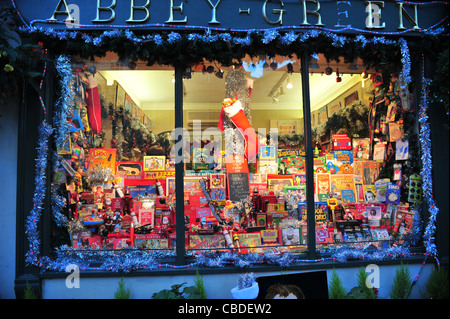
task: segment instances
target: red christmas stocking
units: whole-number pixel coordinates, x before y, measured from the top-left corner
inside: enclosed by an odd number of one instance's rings
[[[245,140],[245,154],[249,163],[254,162],[260,146],[258,138],[256,133],[250,124],[242,108],[241,102],[238,100],[232,100],[231,98],[227,98],[223,100],[221,113],[218,127],[222,131],[224,130],[223,121],[225,115],[228,116],[238,129],[244,138]]]
[[[88,78],[89,82],[88,87],[86,93],[86,97],[88,116],[89,124],[93,134],[99,134],[101,131],[101,109],[100,98],[97,85],[93,75],[89,75]]]

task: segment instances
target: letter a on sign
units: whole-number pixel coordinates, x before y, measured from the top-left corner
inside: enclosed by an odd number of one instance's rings
[[[72,288],[80,288],[80,273],[78,265],[70,264],[66,267],[66,272],[70,272],[70,273],[67,277],[65,283],[66,287],[71,289]]]
[[[56,16],[56,15],[60,15],[62,14],[67,15],[67,20],[73,20],[73,18],[70,13],[69,5],[67,4],[66,0],[60,0],[54,11],[52,17],[47,21],[57,21]],[[60,11],[60,9],[63,4],[64,6],[65,11]]]

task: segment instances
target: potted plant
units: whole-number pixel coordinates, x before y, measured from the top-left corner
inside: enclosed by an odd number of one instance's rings
[[[430,299],[449,299],[449,284],[448,271],[443,268],[435,268],[432,272],[425,287],[425,291],[420,291],[423,298]]]
[[[197,269],[195,282],[194,286],[184,286],[188,283],[184,282],[180,284],[175,284],[171,286],[171,289],[164,289],[158,292],[153,293],[152,299],[207,299],[207,294],[204,285],[203,279],[200,275],[198,269]]]
[[[337,273],[335,269],[333,269],[333,272],[331,276],[331,279],[329,287],[329,295],[330,299],[345,299],[347,294],[342,282]]]
[[[119,282],[119,285],[114,294],[114,299],[130,299],[130,289],[125,287],[125,282],[123,278],[121,278]]]
[[[254,299],[258,296],[259,290],[259,286],[256,280],[256,275],[253,273],[245,273],[239,278],[237,286],[231,289],[231,292],[233,299]]]
[[[411,291],[412,282],[410,274],[409,268],[401,263],[400,268],[396,272],[392,286],[389,295],[391,299],[408,299]]]

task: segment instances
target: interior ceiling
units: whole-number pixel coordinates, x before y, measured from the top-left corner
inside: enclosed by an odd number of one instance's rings
[[[98,69],[107,80],[116,80],[144,111],[154,109],[164,109],[173,108],[174,98],[174,86],[173,82],[174,70],[168,67],[161,67],[157,70],[145,68],[145,64],[138,63],[135,70],[131,70],[125,63],[96,63]],[[295,70],[292,74],[287,73],[286,59],[281,58],[267,61],[269,65],[272,61],[278,62],[279,68],[274,70],[266,65],[264,69],[258,58],[253,61],[249,59],[243,62],[247,77],[253,80],[253,87],[251,99],[252,109],[265,109],[269,108],[286,109],[297,109],[302,103],[301,78],[299,60],[290,58]],[[361,74],[364,69],[361,61],[357,61],[357,70],[349,69],[350,64],[338,63],[327,63],[323,56],[319,56],[319,69],[310,69],[310,91],[311,109],[314,110],[323,106],[328,103],[341,93],[355,85],[362,80]],[[215,106],[220,104],[225,95],[226,75],[230,68],[221,68],[224,72],[223,78],[219,78],[212,74],[193,70],[190,79],[183,79],[184,95],[184,109],[197,108],[199,104]],[[285,88],[288,77],[293,83],[293,89]],[[326,67],[331,67],[334,72],[330,75],[324,74]],[[336,70],[339,70],[342,81],[336,82]],[[218,69],[215,64],[205,63],[206,67],[211,65]],[[280,79],[287,79],[281,83]]]

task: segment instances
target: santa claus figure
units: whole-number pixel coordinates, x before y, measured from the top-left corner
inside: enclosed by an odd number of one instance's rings
[[[249,163],[250,162],[254,162],[258,153],[260,145],[257,135],[253,128],[252,128],[248,119],[244,112],[241,102],[238,100],[230,98],[225,98],[222,102],[222,108],[219,122],[218,127],[222,132],[224,129],[224,116],[228,117],[236,127],[245,139],[245,155]]]

